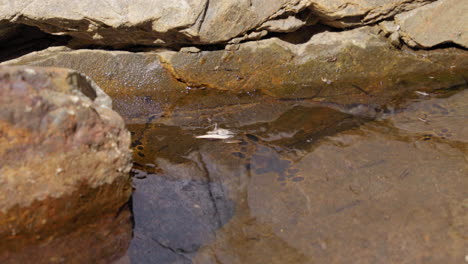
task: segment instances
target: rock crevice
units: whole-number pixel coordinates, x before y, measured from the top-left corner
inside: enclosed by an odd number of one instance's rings
[[[345,29],[374,24],[405,12],[430,12],[430,8],[422,9],[426,4],[433,5],[434,0],[391,0],[369,1],[341,0],[332,1],[318,0],[283,0],[274,2],[262,0],[245,0],[232,2],[200,0],[194,1],[170,1],[166,0],[157,2],[147,0],[131,4],[123,0],[108,2],[103,0],[95,1],[88,0],[77,3],[63,3],[57,0],[31,1],[12,1],[0,7],[0,21],[5,21],[35,26],[47,33],[72,36],[77,45],[97,45],[121,48],[138,45],[175,47],[180,46],[222,44],[233,43],[248,39],[259,39],[272,32],[292,32],[306,26],[318,23],[341,29]],[[436,5],[449,7],[452,0],[438,0]],[[464,9],[466,4],[461,3],[460,12]],[[417,9],[427,11],[412,11]]]

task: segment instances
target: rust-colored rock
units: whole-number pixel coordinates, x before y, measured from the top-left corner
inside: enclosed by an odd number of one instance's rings
[[[119,212],[129,199],[131,188],[129,175],[130,163],[130,136],[121,117],[111,109],[111,99],[88,78],[74,71],[56,68],[12,67],[0,67],[0,240],[0,263],[7,263],[73,263],[96,263],[99,259],[108,261],[119,256],[114,250],[124,251],[130,237],[129,215],[127,211]],[[117,240],[111,240],[112,235],[117,235]]]
[[[343,32],[322,32],[306,37],[306,41],[298,41],[299,34],[295,34],[237,45],[237,49],[202,52],[196,54],[167,51],[159,53],[164,65],[180,80],[193,87],[203,87],[234,91],[259,91],[275,98],[288,99],[306,99],[344,104],[386,104],[415,90],[430,91],[464,83],[463,75],[467,67],[467,54],[464,50],[454,49],[415,52],[396,49],[376,34],[376,27],[363,27]]]

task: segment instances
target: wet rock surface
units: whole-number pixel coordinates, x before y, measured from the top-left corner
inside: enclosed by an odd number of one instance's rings
[[[221,125],[235,133],[234,138],[222,140],[195,139],[206,132],[212,124],[208,119],[195,126],[184,123],[169,126],[156,121],[146,124],[128,124],[133,136],[136,199],[133,204],[136,219],[135,236],[129,251],[130,260],[137,263],[158,259],[163,263],[347,263],[351,262],[366,263],[420,263],[463,262],[466,254],[466,243],[468,185],[467,144],[468,132],[463,124],[467,116],[467,86],[450,93],[414,93],[411,100],[394,109],[390,106],[373,120],[339,111],[324,105],[295,102],[258,122],[251,120],[243,125],[227,121]],[[146,219],[157,221],[153,215],[171,206],[182,215],[187,215],[185,225],[177,216],[161,224],[149,224]],[[193,214],[199,220],[213,213],[215,207],[222,220],[214,225],[214,217],[204,220],[205,226],[192,219]],[[179,237],[184,234],[193,234],[195,248]],[[208,198],[204,188],[210,189],[214,199]],[[154,254],[147,249],[148,244],[155,249]]]
[[[302,32],[271,39],[235,45],[238,49],[191,52],[158,51],[132,52],[96,50],[72,50],[62,47],[56,47],[27,55],[4,63],[14,65],[57,66],[71,68],[89,75],[108,94],[112,97],[115,109],[133,123],[142,116],[150,115],[164,123],[165,117],[191,119],[185,113],[197,108],[201,116],[204,110],[244,104],[256,105],[258,101],[277,101],[298,100],[331,103],[342,109],[350,109],[355,104],[365,105],[369,108],[377,108],[418,90],[427,92],[465,83],[465,73],[468,68],[468,56],[466,51],[454,48],[429,51],[405,51],[394,48],[387,40],[380,38],[377,27],[365,27],[343,32],[331,32],[324,28],[318,32]],[[227,90],[232,96],[225,96]]]
[[[390,102],[397,96],[419,89],[430,90],[442,88],[444,82],[450,80],[456,82],[451,85],[464,83],[463,75],[467,65],[467,52],[456,49],[433,53],[429,52],[411,53],[392,48],[388,42],[379,38],[373,27],[365,27],[343,32],[331,32],[327,30],[310,35],[302,42],[294,43],[298,34],[238,45],[236,50],[203,52],[196,54],[188,54],[172,52],[162,52],[161,56],[164,62],[177,78],[191,87],[201,87],[240,91],[259,91],[274,98],[289,99],[306,99],[344,104],[363,103],[380,105]],[[439,57],[443,57],[443,63],[438,63]],[[441,82],[433,82],[434,78]]]
[[[14,67],[1,66],[0,71],[0,234],[2,242],[0,246],[0,259],[2,263],[60,263],[108,262],[123,254],[131,235],[130,211],[124,207],[131,193],[129,173],[130,165],[130,136],[121,117],[111,109],[111,99],[88,78],[74,71],[56,68]]]
[[[113,98],[113,106],[119,113],[121,108],[128,113],[124,118],[129,118],[162,111],[167,108],[169,103],[175,102],[180,98],[186,96],[185,91],[186,86],[174,79],[161,64],[157,53],[152,52],[146,53],[135,53],[120,51],[84,50],[73,50],[63,47],[56,47],[43,51],[29,54],[18,59],[14,64],[63,67],[76,70],[85,74],[94,80],[107,94]],[[151,104],[151,102],[158,102]]]

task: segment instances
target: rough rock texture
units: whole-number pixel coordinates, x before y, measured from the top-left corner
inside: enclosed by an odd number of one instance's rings
[[[450,43],[454,43],[468,49],[468,20],[466,17],[468,13],[468,1],[448,0],[441,0],[411,11],[400,14],[395,17],[396,24],[401,26],[399,32],[403,39],[409,46],[416,47],[429,48],[441,44]]]
[[[312,35],[296,33],[282,37],[234,45],[234,50],[223,50],[192,52],[159,51],[136,53],[116,51],[88,50],[69,50],[65,48],[54,48],[24,56],[5,64],[19,64],[68,67],[84,73],[92,78],[108,94],[113,97],[116,110],[127,118],[149,114],[156,116],[166,116],[182,108],[181,104],[188,101],[192,103],[192,108],[219,107],[239,103],[216,92],[248,93],[244,102],[250,97],[254,103],[253,93],[264,94],[275,100],[311,100],[342,104],[352,104],[383,105],[414,91],[429,91],[460,84],[465,82],[463,75],[468,68],[468,53],[462,50],[454,49],[430,51],[408,52],[395,49],[385,40],[372,32],[377,30],[368,26],[344,32],[323,32]],[[194,97],[194,92],[204,96]]]
[[[433,0],[381,0],[377,1],[339,0],[332,1],[324,0],[282,0],[278,1],[256,0],[229,1],[187,0],[174,1],[170,0],[155,1],[149,0],[131,2],[124,0],[111,1],[99,0],[89,0],[66,2],[59,0],[36,1],[32,0],[14,0],[0,4],[0,20],[36,26],[49,33],[70,35],[83,44],[95,44],[121,47],[129,45],[157,45],[162,46],[193,43],[198,44],[225,43],[232,39],[262,28],[276,32],[291,31],[303,25],[320,21],[325,24],[341,28],[369,24],[392,16],[400,12],[413,9]],[[289,19],[287,23],[272,23],[268,21],[285,19],[289,17],[298,17]]]
[[[162,62],[174,75],[179,80],[191,87],[203,87],[234,91],[257,91],[280,99],[311,99],[343,104],[362,103],[386,103],[394,97],[416,89],[429,90],[464,82],[463,75],[468,66],[468,53],[456,49],[444,51],[412,53],[392,48],[387,41],[381,39],[374,33],[375,29],[371,27],[362,27],[357,29],[341,32],[322,32],[300,39],[298,34],[286,35],[280,39],[274,38],[238,45],[230,51],[210,51],[193,54],[170,52],[161,52]]]
[[[107,94],[113,98],[114,109],[119,112],[124,111],[129,114],[127,117],[132,116],[128,113],[132,112],[136,115],[140,115],[144,113],[149,114],[153,112],[160,112],[170,107],[173,103],[186,96],[186,85],[174,79],[168,71],[161,65],[158,54],[153,52],[143,53],[134,53],[121,51],[79,50],[74,51],[62,48],[52,48],[44,51],[30,54],[11,62],[14,64],[20,64],[63,67],[74,69],[91,77]],[[158,104],[152,104],[150,108],[145,106],[152,102],[157,100]]]
[[[82,260],[92,260],[99,257],[110,257],[115,247],[126,247],[124,237],[128,237],[130,228],[128,214],[115,219],[121,207],[128,201],[131,191],[129,172],[130,166],[129,133],[125,128],[122,118],[111,109],[111,100],[102,90],[86,77],[74,71],[56,68],[10,67],[1,66],[0,72],[0,235],[2,242],[0,246],[0,259],[2,263],[20,261],[12,253],[24,249],[29,254],[34,255],[32,247],[39,244],[42,251],[50,253],[39,254],[34,263],[52,263],[61,260],[74,259],[73,254],[81,256]],[[75,237],[75,243],[87,242],[89,247],[93,245],[101,249],[98,257],[93,250],[77,250],[84,245],[78,245],[75,251],[69,249],[74,247],[69,244],[61,250],[46,250],[47,245],[52,246],[64,236]],[[113,245],[110,241],[109,232],[102,231],[121,228],[115,223],[123,223],[122,236]],[[84,235],[82,242],[74,235],[79,228]],[[99,227],[94,232],[86,231],[85,225],[91,228]],[[114,227],[100,226],[98,220]],[[102,238],[108,242],[102,244]],[[51,238],[59,239],[51,242]]]
[[[325,24],[341,28],[366,24],[374,23],[385,18],[391,17],[399,13],[416,8],[435,0],[431,0],[379,0],[337,0],[333,1],[325,0],[311,0],[309,9],[310,8],[322,18],[321,21]]]

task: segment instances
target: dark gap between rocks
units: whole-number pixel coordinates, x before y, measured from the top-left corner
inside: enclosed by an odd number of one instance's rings
[[[466,48],[456,43],[451,42],[448,42],[439,44],[436,45],[428,48],[422,47],[408,47],[411,49],[416,51],[417,50],[425,50],[429,51],[441,49],[445,49],[454,48],[466,51],[468,51],[468,48]]]
[[[315,24],[317,25],[306,26],[299,29],[297,31],[285,33],[279,33],[275,32],[269,33],[266,37],[272,38],[276,38],[275,37],[292,44],[301,44],[305,43],[311,39],[314,35],[325,32],[329,31],[330,32],[340,32],[344,30],[336,28],[321,24]]]
[[[115,47],[99,45],[78,45],[73,43],[71,36],[58,36],[41,31],[39,28],[20,24],[13,24],[0,28],[0,63],[9,60],[17,58],[32,52],[38,51],[55,46],[66,46],[75,50],[83,49],[115,51],[144,52],[167,50],[179,52],[182,48],[194,47],[202,51],[218,51],[227,50],[225,46],[232,45],[237,45],[253,41],[259,41],[271,38],[277,38],[295,45],[305,43],[311,39],[315,34],[326,32],[342,32],[364,26],[374,26],[383,21],[393,20],[393,16],[372,23],[345,28],[337,28],[332,26],[326,25],[324,21],[311,25],[304,26],[293,32],[270,32],[262,38],[254,40],[243,40],[236,44],[219,43],[207,44],[177,44],[171,47],[165,46],[156,46],[136,45],[124,47]],[[400,46],[395,48],[402,49],[407,48],[414,51],[421,50],[432,50],[454,48],[464,50],[468,50],[467,48],[452,42],[440,44],[429,48],[419,47],[409,47],[402,41]],[[308,18],[312,14],[310,10],[306,9],[294,15],[303,20]],[[362,17],[348,17],[341,20],[351,22],[358,21]],[[283,14],[280,18],[287,17],[293,14]],[[246,33],[256,32],[253,30]],[[387,37],[382,35],[383,39]]]
[[[1,62],[17,58],[32,52],[39,51],[54,46],[66,45],[71,38],[68,36],[57,36],[43,32],[39,28],[25,25],[15,24],[11,24],[4,28],[0,29],[2,36],[0,36],[0,62]]]

